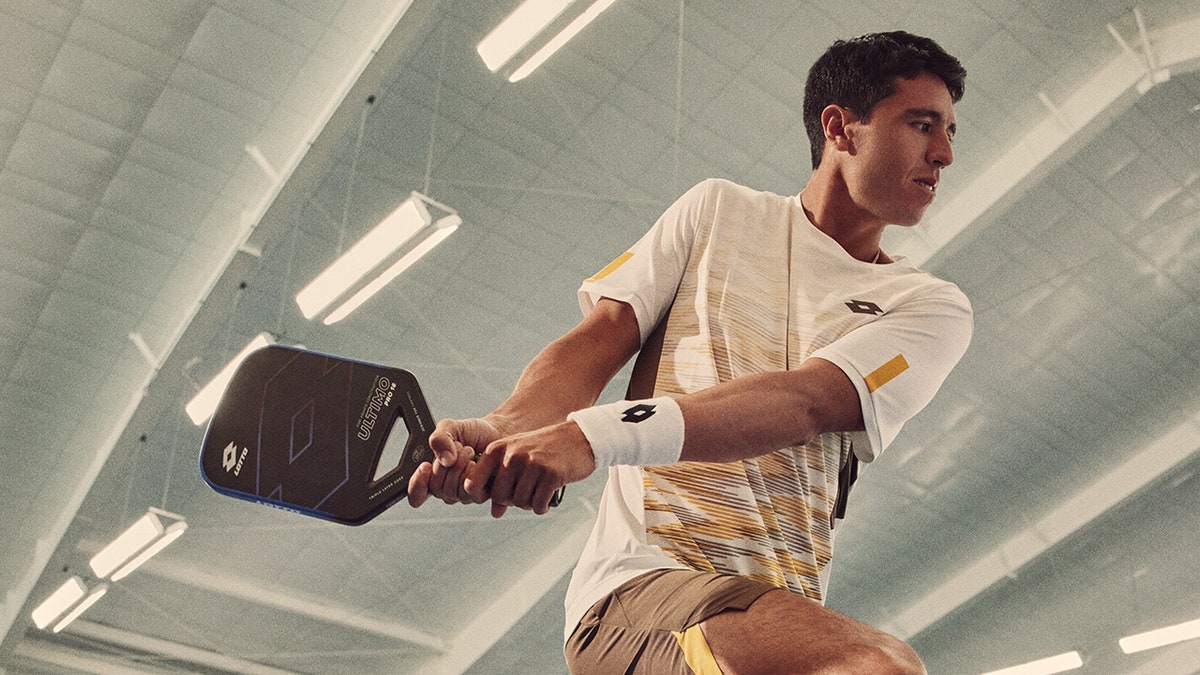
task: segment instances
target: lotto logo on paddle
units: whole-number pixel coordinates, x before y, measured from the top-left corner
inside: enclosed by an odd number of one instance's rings
[[[238,448],[235,443],[231,442],[223,449],[222,463],[223,467],[227,473],[232,471],[235,476],[239,475],[245,458],[249,448],[242,448],[239,455]]]

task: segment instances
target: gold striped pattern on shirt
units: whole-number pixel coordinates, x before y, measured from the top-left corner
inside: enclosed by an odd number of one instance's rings
[[[724,464],[692,463],[644,468],[644,509],[648,539],[679,562],[697,570],[741,574],[823,601],[824,593],[819,575],[831,558],[829,519],[836,493],[840,446],[835,435],[752,459]],[[688,268],[669,316],[656,387],[658,394],[685,394],[752,373],[780,370],[796,364],[831,339],[816,309],[805,315],[803,308],[821,303],[791,301],[807,271],[794,268],[789,226],[779,226],[781,200],[749,206],[777,212],[756,214],[713,227],[712,211],[722,208],[726,196],[719,192],[711,196],[697,236]]]

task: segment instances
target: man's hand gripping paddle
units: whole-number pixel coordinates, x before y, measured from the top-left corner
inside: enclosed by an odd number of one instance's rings
[[[209,424],[200,455],[201,475],[211,487],[223,494],[345,524],[363,524],[406,496],[409,479],[420,464],[434,459],[427,440],[435,426],[415,376],[404,370],[272,344],[251,354],[238,366]],[[561,487],[551,504],[558,505],[562,495]]]

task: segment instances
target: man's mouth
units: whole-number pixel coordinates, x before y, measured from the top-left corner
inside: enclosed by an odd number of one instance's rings
[[[932,181],[924,179],[917,179],[913,181],[927,190],[931,193],[935,193],[937,185],[936,181]]]

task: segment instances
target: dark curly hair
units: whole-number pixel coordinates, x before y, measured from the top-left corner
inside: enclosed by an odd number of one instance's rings
[[[813,168],[818,167],[823,152],[825,139],[821,118],[822,111],[832,103],[853,111],[861,120],[867,121],[875,105],[895,92],[896,77],[911,79],[926,71],[945,81],[953,102],[959,101],[963,95],[966,71],[958,60],[946,52],[934,40],[900,31],[864,35],[854,39],[837,41],[816,61],[808,73],[803,104],[803,119],[810,142]]]

